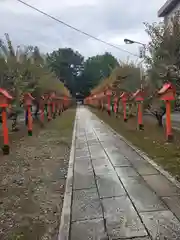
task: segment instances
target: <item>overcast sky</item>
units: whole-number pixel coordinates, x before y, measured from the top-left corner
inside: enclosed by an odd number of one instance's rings
[[[71,25],[97,37],[114,44],[118,45],[122,48],[132,52],[138,54],[138,45],[125,45],[123,41],[124,38],[128,38],[147,43],[148,41],[148,37],[144,30],[143,22],[149,22],[160,21],[157,17],[157,12],[162,5],[164,4],[165,0],[109,0],[23,0],[28,3],[66,22]],[[107,51],[111,53],[120,59],[126,59],[128,54],[119,51],[89,38],[66,27],[34,11],[15,0],[0,0],[0,14],[1,18],[0,25],[0,38],[3,38],[4,33],[8,32],[12,40],[15,45],[36,45],[40,47],[41,51],[45,52],[49,52],[60,47],[71,47],[76,50],[77,50],[86,57]]]

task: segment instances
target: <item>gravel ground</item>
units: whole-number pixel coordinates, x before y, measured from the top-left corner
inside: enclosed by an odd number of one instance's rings
[[[64,191],[70,150],[75,110],[72,109],[67,111],[60,117],[47,124],[45,128],[41,130],[37,129],[37,130],[32,137],[25,136],[12,144],[11,154],[8,156],[4,156],[0,155],[0,239],[3,240],[56,240],[60,221],[61,210],[63,202]]]

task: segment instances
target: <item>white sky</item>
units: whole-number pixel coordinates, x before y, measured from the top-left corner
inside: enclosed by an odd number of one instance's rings
[[[165,0],[153,0],[149,1],[141,0],[132,0],[130,1],[124,0],[55,0],[24,0],[28,3],[66,22],[71,25],[106,41],[118,45],[122,48],[131,51],[135,54],[138,54],[138,45],[124,45],[124,38],[128,38],[139,41],[144,43],[148,43],[148,37],[144,30],[143,22],[147,22],[151,23],[155,21],[160,21],[157,17],[157,12],[162,5],[164,4]],[[36,45],[44,52],[49,52],[62,47],[71,47],[76,50],[77,50],[86,57],[105,52],[106,51],[110,52],[120,59],[126,59],[128,54],[114,49],[80,34],[34,11],[15,0],[0,0],[0,14],[1,18],[0,25],[0,38],[4,38],[4,33],[8,32],[14,45]]]

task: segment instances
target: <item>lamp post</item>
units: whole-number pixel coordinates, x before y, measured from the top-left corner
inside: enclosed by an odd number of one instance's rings
[[[124,42],[127,44],[134,44],[134,43],[144,46],[142,47],[146,47],[146,44],[136,41],[128,39],[124,39]]]
[[[124,39],[125,44],[138,44],[142,46],[140,49],[140,53],[139,58],[141,58],[141,59],[145,57],[146,48],[146,44],[136,41],[129,39]],[[142,84],[143,80],[143,77],[142,64],[144,60],[144,59],[139,63],[140,69],[140,73],[141,85],[141,89],[143,88]]]

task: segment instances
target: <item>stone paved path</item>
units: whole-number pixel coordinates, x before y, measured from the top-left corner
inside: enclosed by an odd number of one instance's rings
[[[126,144],[120,137],[116,135],[109,129],[94,115],[87,109],[80,107],[77,111],[77,117],[76,132],[73,183],[73,189],[71,209],[70,235],[68,240],[87,240],[124,239],[128,240],[132,239],[137,240],[176,240],[180,239],[180,190],[161,174],[151,165]]]

